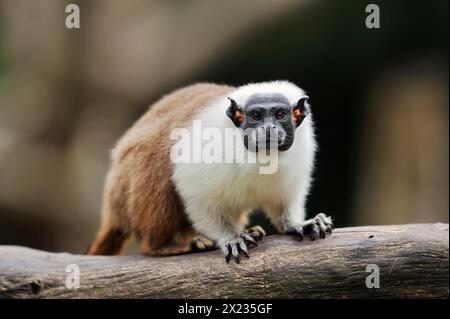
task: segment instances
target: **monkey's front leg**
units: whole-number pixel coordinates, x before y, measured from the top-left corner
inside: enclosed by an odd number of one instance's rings
[[[314,218],[306,220],[302,222],[296,222],[285,228],[285,232],[289,234],[293,234],[298,236],[299,240],[303,240],[305,235],[309,235],[311,240],[315,240],[319,237],[321,238],[325,238],[327,233],[331,234],[334,227],[331,217],[327,216],[323,213],[318,213]]]
[[[223,253],[227,264],[232,258],[239,264],[241,252],[248,259],[248,246],[257,244],[255,238],[243,230],[243,226],[239,223],[234,223],[230,220],[226,218],[221,214],[213,215],[213,216],[209,213],[198,210],[196,210],[194,214],[190,214],[193,225],[195,229],[209,238],[214,240]]]
[[[242,231],[242,227],[239,225],[234,225],[228,221],[222,221],[222,231],[217,240],[217,244],[221,249],[224,255],[225,259],[227,263],[233,258],[238,264],[240,261],[240,256],[241,252],[246,258],[249,258],[248,251],[248,246],[257,246],[257,241],[261,240],[262,237],[255,237],[256,232]]]
[[[238,264],[240,261],[240,252],[247,258],[249,258],[247,245],[252,245],[256,246],[257,244],[255,239],[246,232],[241,232],[238,236],[234,236],[228,239],[220,240],[222,242],[219,246],[223,253],[227,263],[233,258]]]
[[[331,217],[327,216],[323,213],[319,213],[313,218],[306,220],[304,218],[305,214],[302,206],[297,205],[286,209],[282,214],[282,222],[284,231],[289,234],[293,234],[298,236],[299,240],[303,240],[305,235],[309,235],[310,239],[314,240],[318,238],[325,238],[327,233],[331,234],[334,227],[333,222]]]

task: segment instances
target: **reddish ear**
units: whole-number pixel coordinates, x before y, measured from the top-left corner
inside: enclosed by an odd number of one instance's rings
[[[308,99],[307,95],[306,97],[301,98],[293,108],[292,115],[293,120],[297,128],[300,125],[304,119],[309,113],[307,109],[305,104]]]
[[[236,110],[235,115],[236,120],[240,123],[238,124],[242,124],[244,121],[244,115],[240,110]]]
[[[240,108],[238,106],[235,100],[232,99],[228,97],[228,98],[230,101],[230,105],[228,108],[226,112],[227,116],[232,120],[235,125],[235,126],[239,127],[244,121],[244,115]]]

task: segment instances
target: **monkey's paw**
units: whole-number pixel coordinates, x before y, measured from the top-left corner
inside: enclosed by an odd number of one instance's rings
[[[289,226],[286,232],[298,236],[299,240],[303,240],[305,235],[309,235],[310,239],[313,240],[317,239],[318,237],[325,238],[327,233],[331,234],[334,227],[331,217],[327,216],[322,213],[320,213],[313,218],[300,223],[292,224],[294,225]]]
[[[215,243],[211,240],[203,235],[199,234],[193,238],[191,244],[193,251],[210,251],[216,249]]]
[[[257,240],[261,240],[262,236],[266,232],[260,233],[259,228],[258,231],[250,232],[244,232],[234,239],[223,246],[222,249],[225,259],[228,264],[231,259],[235,259],[236,263],[240,263],[240,256],[241,252],[246,258],[249,258],[247,246],[257,246]]]
[[[261,226],[257,225],[246,230],[245,233],[249,235],[255,242],[261,241],[266,235],[266,233],[264,229]]]

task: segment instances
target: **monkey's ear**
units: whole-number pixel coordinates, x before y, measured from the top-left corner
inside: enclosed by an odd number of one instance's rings
[[[230,105],[228,108],[226,112],[227,116],[232,120],[236,127],[238,127],[243,123],[244,119],[244,115],[243,113],[236,102],[236,101],[229,97],[228,98],[230,101]]]
[[[309,98],[308,96],[305,96],[300,99],[299,100],[295,106],[294,104],[292,115],[293,120],[297,128],[300,125],[304,119],[309,113],[309,112],[306,105]]]

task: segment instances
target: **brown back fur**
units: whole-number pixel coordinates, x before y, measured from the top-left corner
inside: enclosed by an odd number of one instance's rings
[[[195,114],[215,98],[226,94],[234,88],[228,86],[209,84],[196,84],[176,91],[155,103],[121,138],[112,152],[112,164],[105,183],[102,213],[102,225],[95,240],[88,250],[88,254],[119,254],[126,238],[134,235],[141,243],[141,248],[144,253],[151,255],[164,255],[189,252],[190,243],[196,234],[185,215],[182,202],[175,190],[171,178],[173,167],[170,158],[170,149],[174,142],[169,140],[172,129],[185,127],[191,122]],[[114,234],[120,234],[120,239]]]

